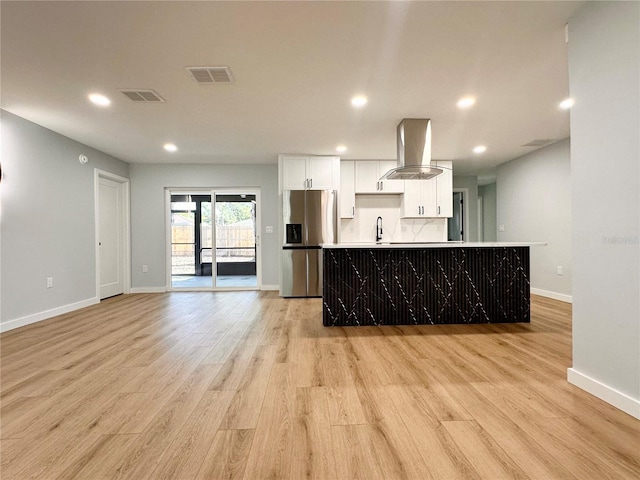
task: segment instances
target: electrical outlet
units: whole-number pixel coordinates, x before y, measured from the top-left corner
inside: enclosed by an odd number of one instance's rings
[[[53,288],[53,277],[47,277],[46,280],[46,288]]]
[[[499,226],[499,230],[500,232],[504,232],[505,231],[505,227],[504,224],[500,224]]]
[[[148,266],[146,265],[142,265],[142,272],[144,273],[148,273]]]
[[[274,233],[273,232],[273,226],[266,226],[265,229],[265,233],[270,234]]]
[[[557,275],[563,275],[563,267],[561,266],[557,266]]]

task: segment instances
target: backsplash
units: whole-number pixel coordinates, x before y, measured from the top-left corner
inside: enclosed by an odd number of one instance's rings
[[[447,218],[401,219],[402,195],[356,195],[355,208],[355,219],[340,219],[340,243],[363,242],[374,242],[376,234],[376,220],[378,216],[382,217],[383,231],[382,242],[447,241]]]

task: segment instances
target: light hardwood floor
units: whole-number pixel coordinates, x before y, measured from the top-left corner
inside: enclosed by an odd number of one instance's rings
[[[640,422],[567,383],[566,370],[571,364],[571,312],[568,304],[533,296],[532,324],[323,328],[320,299],[281,300],[274,292],[179,293],[118,296],[94,306],[1,335],[1,404],[0,478],[9,479],[263,479],[543,479],[640,479]]]

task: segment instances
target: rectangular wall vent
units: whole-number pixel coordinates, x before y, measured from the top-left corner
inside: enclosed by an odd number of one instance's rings
[[[544,146],[549,145],[557,141],[556,139],[537,139],[521,146],[524,147],[540,147]]]
[[[233,83],[233,77],[228,66],[219,66],[217,67],[186,67],[187,71],[191,74],[191,76],[197,83],[204,84],[227,83]]]
[[[134,102],[153,102],[155,103],[164,101],[155,91],[147,89],[149,90],[120,90],[125,96]]]

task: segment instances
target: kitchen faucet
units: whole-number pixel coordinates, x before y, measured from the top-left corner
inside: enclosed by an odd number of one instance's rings
[[[382,239],[383,230],[382,229],[382,217],[378,216],[376,222],[376,242],[380,242]]]

